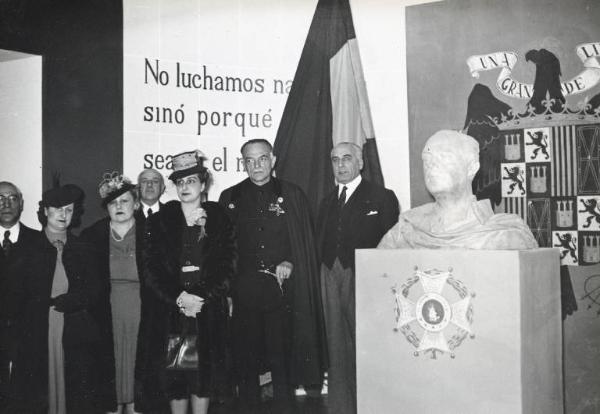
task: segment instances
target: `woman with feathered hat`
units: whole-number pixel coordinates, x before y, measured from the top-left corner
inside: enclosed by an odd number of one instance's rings
[[[107,210],[108,216],[99,220],[82,232],[82,237],[94,245],[97,256],[103,293],[99,302],[91,311],[100,326],[103,334],[96,351],[98,366],[98,395],[99,407],[105,412],[129,414],[144,411],[138,372],[143,353],[143,343],[138,342],[142,306],[147,303],[142,286],[143,281],[142,250],[144,225],[136,220],[134,213],[139,206],[138,188],[127,178],[118,172],[105,173],[99,185],[99,193],[102,205]]]

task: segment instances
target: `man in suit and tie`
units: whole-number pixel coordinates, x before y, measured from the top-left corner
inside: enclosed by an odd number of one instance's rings
[[[159,200],[165,190],[165,186],[164,179],[161,173],[154,169],[151,168],[145,169],[138,175],[138,183],[140,191],[140,208],[136,214],[136,218],[144,220],[150,215],[158,212],[163,204],[159,202]]]
[[[353,143],[344,142],[336,145],[331,152],[331,160],[337,188],[321,202],[318,218],[319,246],[321,265],[321,292],[325,318],[327,345],[329,356],[328,381],[328,405],[330,413],[356,413],[355,287],[355,261],[354,250],[361,248],[375,248],[384,234],[398,221],[399,205],[397,198],[392,191],[363,179],[360,174],[363,164],[361,148]]]
[[[0,251],[0,412],[6,403],[13,365],[18,347],[17,323],[23,301],[22,292],[22,276],[24,267],[28,264],[26,252],[39,243],[40,233],[19,222],[24,203],[21,191],[13,184],[9,182],[0,182],[0,237],[2,249]]]

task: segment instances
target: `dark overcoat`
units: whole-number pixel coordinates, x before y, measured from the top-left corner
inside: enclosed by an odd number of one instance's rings
[[[291,358],[290,379],[294,385],[311,385],[321,383],[324,371],[326,354],[324,324],[320,297],[319,274],[317,265],[316,246],[313,234],[313,224],[308,203],[305,195],[299,187],[291,183],[271,177],[274,184],[276,196],[282,199],[281,205],[288,216],[286,221],[292,253],[293,273],[290,279],[293,293],[290,304],[293,310],[291,348],[290,354]],[[249,185],[250,179],[245,180],[223,191],[220,196],[219,203],[225,207],[233,222],[237,224],[239,213],[237,209],[237,203],[245,187]],[[241,274],[246,269],[238,269]]]
[[[117,410],[114,346],[110,297],[110,219],[106,216],[81,232],[81,238],[90,243],[94,248],[99,274],[101,289],[100,299],[90,311],[100,329],[101,337],[96,345],[94,354],[96,361],[98,403],[102,410],[113,412]],[[141,314],[152,311],[151,298],[144,286],[143,279],[143,265],[142,258],[144,234],[144,219],[136,219],[136,261],[140,283]],[[138,335],[135,369],[134,401],[136,410],[143,411],[143,400],[139,369],[145,352],[144,347],[145,342]],[[142,331],[141,326],[138,332]]]
[[[17,323],[24,304],[24,283],[24,273],[28,265],[28,256],[27,251],[38,243],[38,239],[42,237],[41,233],[20,223],[20,227],[18,239],[12,246],[8,255],[0,248],[0,411],[1,413],[6,401],[13,364],[19,347],[18,340],[18,328]]]
[[[226,392],[228,385],[228,337],[229,309],[227,298],[231,278],[234,273],[236,258],[234,231],[233,227],[223,208],[214,202],[205,202],[201,204],[207,215],[205,230],[207,239],[203,245],[201,275],[199,282],[185,288],[180,281],[182,242],[183,229],[186,223],[179,201],[170,201],[146,222],[146,239],[144,251],[145,283],[158,300],[151,321],[145,320],[146,315],[142,314],[142,323],[144,327],[143,340],[148,346],[144,370],[144,387],[146,394],[154,397],[150,409],[164,404],[164,387],[166,354],[168,335],[176,333],[173,321],[178,318],[179,310],[176,304],[177,297],[184,291],[204,298],[205,302],[201,312],[197,317],[199,367],[201,388],[212,397]]]
[[[49,307],[54,306],[56,310],[64,313],[63,347],[64,351],[64,367],[67,413],[93,412],[95,398],[92,384],[93,372],[93,362],[91,344],[99,337],[97,327],[90,323],[92,319],[88,312],[99,296],[99,281],[92,247],[69,233],[63,252],[62,259],[69,285],[67,293],[52,299],[51,292],[56,262],[57,250],[42,233],[36,246],[29,250],[27,270],[24,275],[24,304],[18,324],[19,328],[19,347],[13,370],[14,379],[11,385],[11,398],[14,405],[13,412],[36,412],[45,410],[48,403],[48,351]]]
[[[42,237],[41,233],[26,226],[21,223],[17,242],[12,245],[8,256],[0,248],[0,355],[2,360],[12,360],[18,345],[17,341],[18,337],[16,333],[17,329],[16,323],[23,306],[23,287],[24,273],[28,265],[28,250],[39,244],[39,241]]]

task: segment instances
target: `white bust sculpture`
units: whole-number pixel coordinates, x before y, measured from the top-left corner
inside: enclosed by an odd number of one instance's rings
[[[410,210],[400,215],[399,221],[381,240],[378,248],[459,248],[482,249],[508,249],[512,250],[529,249],[539,247],[530,230],[519,216],[512,214],[494,214],[488,199],[477,201],[472,192],[472,181],[479,168],[479,146],[476,140],[469,136],[456,131],[443,130],[436,133],[428,139],[422,153],[425,185],[436,201]]]

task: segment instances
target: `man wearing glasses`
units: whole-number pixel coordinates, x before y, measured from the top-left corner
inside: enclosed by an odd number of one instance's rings
[[[241,404],[253,408],[260,403],[259,373],[271,371],[273,386],[274,412],[284,412],[292,406],[295,386],[321,383],[322,367],[321,341],[322,319],[318,289],[318,272],[309,209],[305,195],[297,186],[271,176],[275,161],[271,144],[262,138],[245,142],[241,149],[248,178],[240,183],[223,191],[219,201],[226,209],[236,228],[239,259],[237,273],[232,288],[233,307],[232,326],[234,359]]]
[[[27,264],[26,251],[37,243],[40,238],[40,233],[19,222],[24,204],[21,191],[13,184],[9,182],[0,182],[0,238],[1,242],[0,257],[0,412],[7,403],[7,395],[13,371],[13,367],[18,347],[16,322],[21,311],[20,307],[23,302],[21,295],[22,277],[23,269]]]

